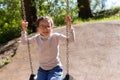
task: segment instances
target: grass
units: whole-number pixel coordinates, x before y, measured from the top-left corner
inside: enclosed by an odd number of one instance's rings
[[[83,20],[79,18],[76,18],[73,23],[74,24],[84,23],[89,22],[98,22],[105,21],[116,20],[120,20],[120,7],[115,8],[111,9],[98,12],[97,12],[93,14],[94,16],[95,17]]]
[[[0,63],[0,68],[4,67],[6,65],[11,62],[11,59],[10,58],[6,58],[5,60]]]
[[[17,48],[12,50],[14,51],[9,53],[11,54],[10,55],[5,57],[4,59],[0,61],[0,69],[11,62],[12,57],[14,57],[16,53]]]
[[[79,18],[75,19],[76,20],[72,23],[75,24],[83,23],[92,22],[101,22],[102,20],[102,22],[106,21],[115,20],[120,20],[120,14],[119,16],[115,15],[114,16],[106,17],[97,19],[91,18],[84,20],[83,20]]]

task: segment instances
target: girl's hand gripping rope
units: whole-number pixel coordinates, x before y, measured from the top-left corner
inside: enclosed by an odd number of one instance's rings
[[[71,22],[71,17],[70,16],[66,16],[65,21],[68,28],[68,29],[72,29]]]
[[[21,25],[23,32],[26,32],[27,30],[28,24],[29,23],[23,20],[21,20]]]

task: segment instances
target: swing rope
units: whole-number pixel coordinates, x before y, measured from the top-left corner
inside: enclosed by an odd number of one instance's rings
[[[66,28],[66,37],[67,35],[66,44],[66,66],[67,74],[69,74],[69,47],[68,34],[68,25]],[[66,14],[68,17],[69,13],[69,0],[66,0],[67,5],[66,6]]]
[[[68,40],[69,34],[68,30],[69,32],[68,27],[68,25],[66,25],[66,37],[67,35],[66,44],[66,70],[67,74],[65,76],[63,80],[73,80],[73,78],[69,73],[69,61],[70,63],[69,58],[69,41]],[[69,0],[66,0],[66,5],[67,3],[66,8],[66,14],[68,17],[69,13]]]
[[[28,38],[28,33],[27,36],[27,44],[29,57],[29,60],[31,72],[31,74],[35,73],[33,71],[32,60],[30,50],[30,46]],[[23,18],[25,22],[26,20],[25,7],[24,0],[21,1],[22,5],[23,17]]]

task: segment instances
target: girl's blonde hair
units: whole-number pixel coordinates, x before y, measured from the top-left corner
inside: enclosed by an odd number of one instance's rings
[[[51,27],[55,26],[54,25],[54,23],[51,17],[47,16],[42,16],[40,17],[39,17],[36,23],[37,28],[38,27],[40,22],[44,20],[50,21],[51,23]]]

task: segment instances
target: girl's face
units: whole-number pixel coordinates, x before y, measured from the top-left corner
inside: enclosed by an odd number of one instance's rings
[[[52,31],[52,26],[50,21],[48,20],[44,20],[40,22],[38,28],[37,26],[37,30],[42,36],[47,37],[49,36]]]

